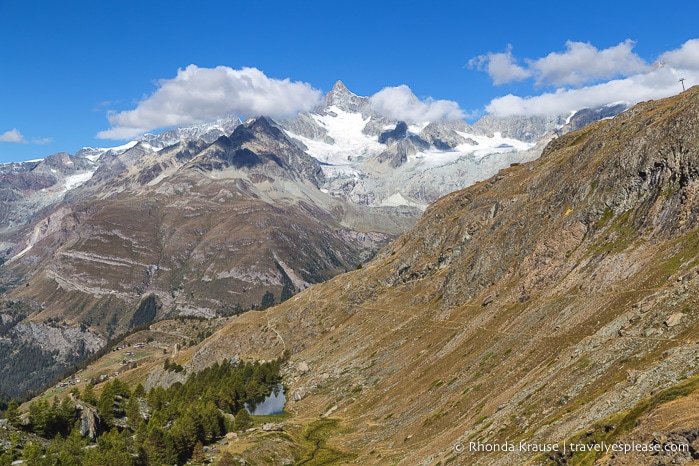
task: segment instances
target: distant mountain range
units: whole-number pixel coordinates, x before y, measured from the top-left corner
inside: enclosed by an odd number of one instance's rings
[[[1,292],[0,373],[18,373],[22,380],[0,386],[13,396],[36,387],[62,369],[104,345],[106,339],[141,324],[167,316],[232,314],[281,302],[314,283],[325,281],[370,259],[386,243],[412,227],[427,205],[444,195],[484,179],[511,165],[537,158],[556,130],[560,133],[625,109],[621,106],[581,112],[571,117],[499,118],[485,117],[472,126],[462,121],[444,121],[417,125],[388,119],[373,111],[369,99],[353,94],[339,81],[314,110],[285,121],[259,117],[242,122],[234,118],[142,137],[122,146],[110,148],[85,148],[74,155],[59,153],[38,161],[0,165],[0,288]],[[21,345],[37,357],[31,368],[22,366],[22,355],[15,350]]]

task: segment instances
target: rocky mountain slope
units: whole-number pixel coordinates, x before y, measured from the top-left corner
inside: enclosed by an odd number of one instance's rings
[[[561,464],[582,458],[574,452],[542,454],[536,446],[625,442],[667,445],[696,441],[692,415],[673,421],[672,413],[696,405],[699,277],[698,172],[699,87],[675,97],[643,103],[620,115],[554,139],[536,161],[502,170],[496,176],[443,198],[428,208],[416,226],[384,249],[368,266],[312,287],[268,311],[244,313],[199,346],[179,355],[177,362],[195,370],[222,358],[243,357],[271,358],[289,349],[293,357],[285,378],[293,400],[287,406],[299,424],[313,425],[320,415],[338,421],[328,442],[359,464]],[[673,464],[690,461],[697,448],[681,453],[586,454],[608,464]],[[517,448],[494,450],[509,441]]]
[[[4,235],[25,224],[33,218],[34,214],[44,208],[59,202],[67,192],[85,181],[91,177],[96,168],[96,164],[90,160],[82,157],[77,157],[64,153],[58,153],[37,161],[6,164],[0,164],[0,198],[4,201],[0,205],[0,235]],[[0,242],[0,249],[4,260],[11,253],[12,243]]]
[[[142,137],[115,149],[85,148],[75,155],[55,154],[41,161],[0,165],[0,194],[5,201],[0,209],[0,287],[6,325],[0,370],[22,371],[20,354],[12,349],[21,344],[44,360],[33,370],[32,383],[8,385],[15,396],[64,367],[83,358],[116,334],[164,316],[187,315],[207,316],[228,315],[277,303],[314,283],[324,281],[369,259],[380,247],[412,226],[427,204],[448,193],[474,183],[507,166],[537,157],[554,129],[566,123],[571,130],[578,120],[559,117],[500,119],[488,117],[471,126],[460,120],[417,125],[389,119],[374,111],[370,98],[354,95],[339,81],[315,109],[292,120],[276,122],[262,116],[243,123],[234,118]],[[585,122],[617,111],[587,112]],[[44,343],[58,341],[45,336],[57,330],[62,344]]]
[[[101,153],[98,163],[72,156],[73,163],[83,162],[91,168],[89,180],[70,190],[60,190],[60,201],[41,208],[7,230],[5,243],[10,251],[0,273],[7,310],[20,306],[21,312],[7,311],[3,363],[10,365],[14,348],[24,343],[45,356],[40,369],[48,378],[60,367],[66,367],[103,345],[106,338],[167,315],[228,315],[278,302],[311,285],[353,268],[372,257],[378,248],[414,223],[419,210],[406,207],[378,208],[359,206],[332,197],[318,188],[324,177],[318,162],[304,153],[264,117],[237,126],[230,136],[221,136],[210,144],[203,140],[187,140],[157,151],[145,140],[120,150]],[[73,339],[61,346],[44,345],[41,336],[50,330],[49,321]],[[0,386],[16,397],[21,389],[37,388],[37,379],[27,386]],[[38,178],[38,168],[20,176]],[[31,185],[37,196],[46,195],[41,188]],[[26,330],[37,325],[41,332]]]

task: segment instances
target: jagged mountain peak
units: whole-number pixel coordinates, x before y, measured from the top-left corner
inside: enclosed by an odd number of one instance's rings
[[[286,135],[277,127],[276,123],[269,118],[264,116],[247,119],[246,122],[236,127],[230,136],[230,140],[235,144],[240,145],[252,141],[256,139],[261,141],[263,140],[272,145],[285,144],[291,144]]]
[[[265,133],[271,135],[275,137],[284,137],[281,132],[276,126],[273,120],[265,116],[261,116],[250,122],[247,126],[252,132],[256,133]]]
[[[145,134],[137,140],[148,142],[154,149],[161,149],[168,146],[176,144],[181,141],[189,139],[196,139],[211,143],[221,136],[230,134],[238,125],[242,124],[241,120],[237,117],[220,118],[213,122],[168,130],[158,134]]]
[[[236,127],[230,136],[221,136],[192,160],[191,166],[208,171],[225,169],[231,167],[236,169],[249,170],[254,168],[257,174],[263,174],[271,179],[299,179],[309,181],[318,188],[324,180],[323,172],[318,161],[305,153],[293,142],[286,135],[270,118],[263,116],[249,119],[244,123]]]
[[[353,113],[367,113],[370,109],[370,102],[368,97],[359,96],[353,93],[347,88],[343,82],[338,80],[330,91],[323,98],[320,104],[314,109],[313,113],[326,114],[332,111],[331,107],[335,107],[343,111]]]
[[[337,80],[333,86],[330,92],[335,93],[342,93],[353,94],[346,86],[342,80]]]

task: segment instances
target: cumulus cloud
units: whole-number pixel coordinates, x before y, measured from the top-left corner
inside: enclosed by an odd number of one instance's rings
[[[675,68],[690,70],[699,70],[699,39],[693,39],[687,41],[678,49],[666,52],[660,56],[658,61]]]
[[[490,53],[473,58],[469,62],[469,67],[487,72],[495,85],[518,81],[533,77],[537,85],[570,86],[578,86],[614,78],[625,77],[648,70],[650,67],[643,59],[633,52],[635,41],[627,40],[615,46],[600,50],[588,43],[571,41],[566,41],[566,50],[562,52],[553,52],[544,57],[536,59],[525,58],[526,67],[520,66],[512,53],[511,44],[504,53]]]
[[[395,87],[387,87],[370,97],[372,108],[377,112],[387,117],[411,123],[419,123],[436,121],[444,119],[449,120],[462,119],[465,115],[456,102],[447,100],[437,100],[430,98],[421,101],[413,93],[407,85],[402,85]]]
[[[0,142],[4,142],[19,143],[25,144],[28,142],[23,135],[15,128],[14,129],[7,131],[4,133],[0,134]]]
[[[530,78],[536,86],[549,85],[557,89],[537,95],[524,97],[511,94],[493,99],[485,108],[487,112],[498,116],[562,115],[587,107],[595,107],[617,102],[626,102],[632,105],[641,101],[666,97],[683,91],[679,79],[684,78],[686,88],[699,83],[699,38],[686,41],[680,48],[662,54],[652,66],[632,51],[636,42],[627,40],[607,49],[600,50],[588,43],[568,41],[564,52],[554,52],[537,59],[525,59],[526,68],[518,66],[510,45],[503,54],[489,54],[474,58],[468,63],[472,67],[489,73],[495,85]],[[490,65],[497,60],[501,61],[500,72],[491,71]]]
[[[632,51],[635,41],[627,40],[617,45],[606,49],[600,50],[588,43],[568,41],[566,45],[566,51],[562,53],[553,52],[545,57],[535,60],[528,60],[529,66],[536,78],[537,84],[561,86],[570,85],[576,86],[604,79],[609,79],[621,76],[628,76],[648,70],[649,66],[644,60]]]
[[[493,81],[495,85],[505,84],[505,83],[523,80],[531,76],[531,72],[516,64],[516,61],[512,53],[512,46],[508,45],[506,52],[500,53],[495,53],[489,52],[488,54],[477,56],[468,61],[468,66],[473,69],[477,69],[482,71],[486,71]]]
[[[321,93],[306,83],[292,82],[288,79],[280,80],[267,77],[263,72],[255,68],[243,68],[239,70],[221,66],[214,68],[200,68],[195,65],[190,65],[184,69],[178,70],[176,78],[160,80],[156,92],[139,102],[136,109],[109,113],[108,118],[111,128],[96,134],[99,139],[129,139],[155,129],[202,123],[227,115],[248,116],[266,115],[271,116],[287,116],[310,109],[319,101]]]
[[[681,77],[687,78],[688,84],[699,82],[699,72],[689,73],[683,72],[667,67],[662,67],[647,73],[642,73],[622,79],[611,80],[607,82],[576,89],[562,89],[532,97],[519,97],[512,94],[494,99],[486,106],[486,112],[499,116],[524,115],[549,115],[564,114],[587,107],[594,107],[621,101],[633,104],[646,100],[662,98],[681,92],[681,87],[677,80]]]

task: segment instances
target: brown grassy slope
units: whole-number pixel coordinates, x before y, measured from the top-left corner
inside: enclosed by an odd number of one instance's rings
[[[504,170],[491,179],[441,199],[427,210],[416,227],[383,250],[370,266],[315,286],[266,313],[246,313],[220,332],[193,355],[193,365],[203,365],[219,358],[241,355],[274,356],[290,348],[293,360],[307,362],[311,372],[290,371],[286,383],[304,399],[289,406],[299,418],[311,421],[332,407],[348,432],[334,439],[335,447],[357,453],[359,464],[446,464],[519,464],[537,456],[530,452],[453,454],[453,443],[473,441],[496,442],[524,440],[557,443],[600,418],[628,408],[652,392],[695,373],[697,276],[699,244],[697,188],[699,90],[694,88],[679,96],[642,104],[610,121],[603,121],[553,141],[538,161]],[[672,314],[680,314],[679,323],[665,324]]]

